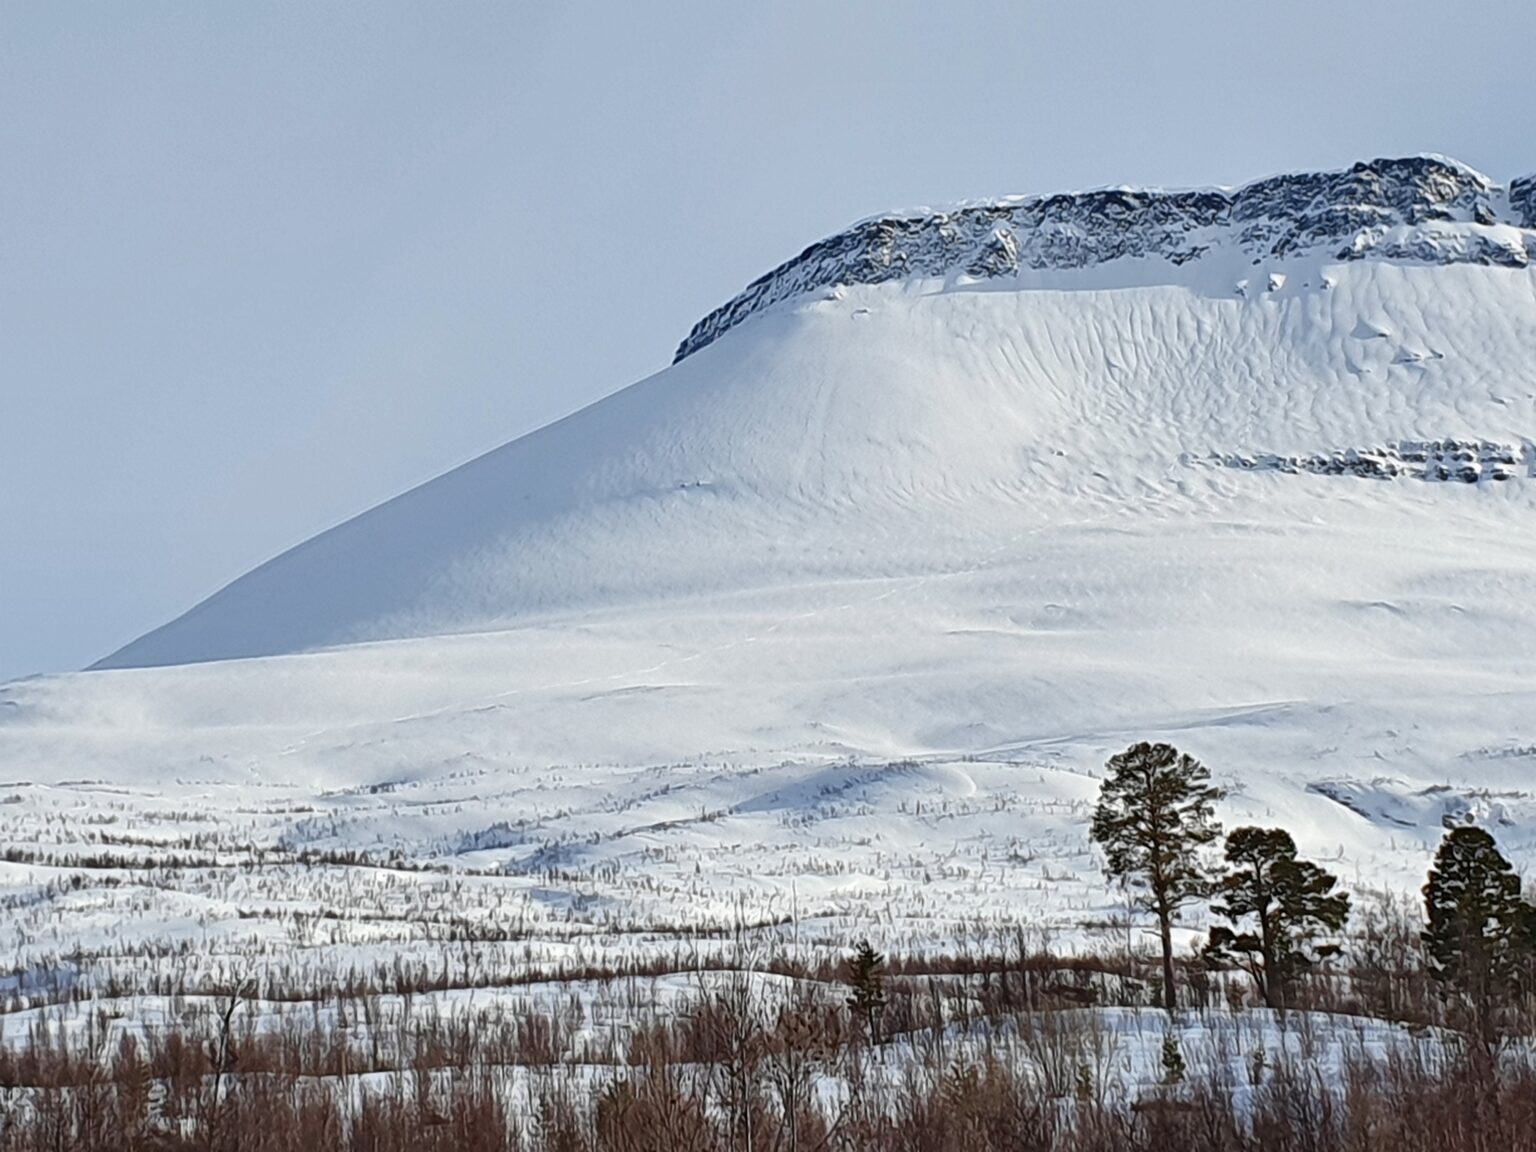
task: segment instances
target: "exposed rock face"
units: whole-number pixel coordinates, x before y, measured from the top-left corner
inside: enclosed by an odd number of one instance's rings
[[[1215,458],[1220,465],[1248,470],[1325,475],[1350,475],[1378,480],[1403,476],[1431,481],[1477,483],[1486,480],[1501,481],[1536,473],[1536,454],[1529,445],[1480,440],[1447,439],[1439,441],[1399,441],[1380,446],[1304,456],[1267,454],[1256,456],[1228,455]]]
[[[1509,189],[1510,204],[1521,227],[1528,229],[1536,229],[1536,175],[1516,179],[1511,182]]]
[[[1515,180],[1506,190],[1470,168],[1442,158],[1425,156],[1363,162],[1343,171],[1290,174],[1263,179],[1234,190],[1163,191],[1122,189],[1007,200],[930,213],[876,217],[820,242],[749,285],[741,294],[700,321],[678,348],[674,362],[703,347],[752,314],[784,299],[837,286],[962,273],[979,278],[1005,277],[1024,269],[1072,269],[1129,257],[1157,257],[1182,265],[1216,247],[1235,247],[1258,261],[1319,252],[1338,260],[1372,259],[1523,267],[1536,262],[1536,176]]]

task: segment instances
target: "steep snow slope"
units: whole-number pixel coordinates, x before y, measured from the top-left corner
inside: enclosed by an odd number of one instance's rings
[[[1167,738],[1205,758],[1233,791],[1226,818],[1284,822],[1359,883],[1414,887],[1446,816],[1478,815],[1522,861],[1536,860],[1536,532],[1536,268],[1464,260],[1340,259],[1330,245],[1256,258],[1246,241],[1214,242],[1196,257],[1119,256],[1097,264],[835,284],[752,310],[662,373],[315,538],[102,663],[117,669],[0,687],[0,830],[7,840],[57,857],[93,844],[192,844],[177,816],[200,819],[246,849],[360,849],[495,871],[529,906],[566,923],[663,925],[744,915],[900,919],[914,943],[963,915],[1079,924],[1111,907],[1082,828],[1103,757],[1137,738]],[[210,878],[136,904],[125,889],[102,890],[76,922],[153,935],[170,919],[204,942],[280,913],[311,900],[283,883]],[[43,962],[47,925],[19,921],[0,945]],[[1525,246],[1531,235],[1506,222],[1419,220],[1405,229],[1485,229]],[[474,915],[505,914],[488,880],[452,897]],[[0,880],[32,893],[54,874],[17,863]],[[387,930],[373,923],[337,944],[342,961]],[[108,816],[140,839],[93,840]],[[1516,199],[1485,181],[1484,198],[1507,214]]]
[[[1148,473],[1161,474],[1185,452],[1326,452],[1399,437],[1509,440],[1531,433],[1528,382],[1534,234],[1513,226],[1525,210],[1480,174],[1431,158],[1271,179],[1232,193],[1098,193],[868,223],[813,248],[701,323],[673,368],[383,505],[273,560],[177,620],[101,662],[107,668],[274,654],[371,639],[495,628],[542,611],[595,608],[837,575],[869,577],[917,570],[1025,518],[1078,515],[1085,503],[1127,501]],[[1387,249],[1436,261],[1403,263],[1366,254]],[[976,255],[1004,242],[1013,259],[1000,264]],[[711,342],[745,324],[738,338],[715,349]]]

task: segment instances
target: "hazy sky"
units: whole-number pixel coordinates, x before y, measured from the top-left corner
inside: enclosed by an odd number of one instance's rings
[[[402,490],[662,367],[693,321],[765,270],[853,219],[895,206],[1118,183],[1234,183],[1275,171],[1427,150],[1449,153],[1501,179],[1534,170],[1536,5],[1355,2],[844,2],[820,0],[539,3],[104,3],[0,0],[0,678],[79,667],[171,617],[269,556]]]

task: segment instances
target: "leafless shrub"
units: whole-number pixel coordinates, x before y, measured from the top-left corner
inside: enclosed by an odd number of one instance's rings
[[[1523,1036],[1493,1047],[1444,1029],[1421,985],[1405,927],[1383,926],[1381,960],[1359,978],[1333,976],[1312,988],[1313,1004],[1406,1022],[1386,1049],[1348,1040],[1360,1017],[1208,1008],[1185,1023],[1220,1039],[1191,1050],[1183,1081],[1159,1084],[1127,1073],[1126,1040],[1100,1004],[1083,1004],[1056,988],[1088,988],[1112,1002],[1120,981],[1098,968],[1036,953],[969,954],[950,971],[893,974],[885,1043],[872,1045],[850,1018],[841,984],[815,979],[815,964],[696,974],[692,991],[664,1003],[629,975],[531,1007],[447,1010],[439,1000],[382,1000],[365,979],[352,984],[359,994],[300,1006],[279,998],[256,1005],[245,986],[226,984],[220,997],[175,1001],[169,1022],[151,1027],[65,1006],[39,1012],[0,1049],[0,1151],[266,1152],[271,1150],[537,1152],[1076,1152],[1183,1149],[1199,1152],[1536,1152],[1536,1071],[1528,1016]]]

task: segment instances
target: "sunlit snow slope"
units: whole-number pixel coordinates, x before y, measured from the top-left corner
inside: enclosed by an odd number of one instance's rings
[[[390,847],[512,871],[613,864],[680,878],[711,857],[721,886],[794,860],[794,846],[841,844],[868,882],[829,885],[827,900],[900,902],[890,863],[979,851],[997,875],[1002,841],[1056,842],[1089,907],[1101,900],[1080,824],[1103,756],[1138,738],[1168,738],[1208,760],[1234,793],[1227,817],[1288,822],[1309,850],[1343,854],[1362,878],[1412,885],[1445,816],[1470,812],[1500,826],[1509,850],[1536,859],[1536,451],[1536,268],[1479,252],[1536,252],[1511,193],[1476,176],[1482,202],[1382,226],[1367,257],[1335,240],[1255,247],[1218,221],[1184,237],[1195,255],[1137,254],[1052,262],[1015,237],[1013,263],[819,284],[738,309],[669,369],[360,516],[276,559],[85,673],[0,687],[0,778],[49,787],[96,779],[148,795],[179,780],[214,808],[271,787],[284,799],[244,833],[288,845]],[[416,803],[360,801],[367,789],[424,789]],[[969,814],[960,825],[933,824],[939,802]],[[861,767],[901,761],[903,776],[860,775]],[[670,918],[702,908],[679,891]]]
[[[176,620],[101,662],[103,667],[162,665],[292,652],[364,640],[495,629],[547,612],[612,608],[835,578],[871,578],[946,571],[1032,527],[1142,507],[1164,479],[1184,481],[1185,510],[1231,496],[1224,480],[1191,476],[1181,453],[1330,452],[1403,438],[1504,440],[1518,452],[1531,429],[1532,267],[1536,252],[1523,201],[1455,163],[1428,158],[1263,180],[1231,193],[1095,193],[876,219],[807,251],[699,324],[671,369],[383,505],[275,559]],[[1374,492],[1372,502],[1413,496]]]

